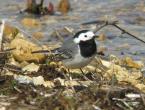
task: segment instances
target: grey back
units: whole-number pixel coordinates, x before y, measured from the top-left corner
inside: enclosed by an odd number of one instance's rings
[[[73,42],[73,37],[71,36],[65,40],[64,41],[62,45],[58,50],[61,54],[63,54],[65,59],[69,59],[74,57],[75,53],[76,55],[78,51],[78,45]]]

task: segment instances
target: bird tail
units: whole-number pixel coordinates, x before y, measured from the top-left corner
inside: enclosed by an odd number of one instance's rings
[[[53,50],[41,50],[33,51],[30,53],[35,54],[40,53],[47,54],[51,53],[56,54],[58,54],[58,51],[56,51],[60,48],[57,48]]]

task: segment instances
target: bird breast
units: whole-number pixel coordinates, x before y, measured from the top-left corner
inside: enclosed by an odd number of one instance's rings
[[[77,54],[73,57],[75,58],[64,60],[63,62],[66,67],[72,69],[76,69],[81,68],[88,65],[94,57],[96,55],[86,58],[82,57],[80,53]]]

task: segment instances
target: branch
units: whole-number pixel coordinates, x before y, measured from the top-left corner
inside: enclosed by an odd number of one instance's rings
[[[40,5],[38,6],[43,7],[44,0],[41,0],[40,3]]]
[[[97,24],[101,24],[99,25],[103,24],[105,24],[103,23],[107,21],[101,20],[95,20],[93,21],[85,22],[80,25],[86,25]]]
[[[145,41],[130,33],[125,30],[119,26],[115,24],[110,24],[113,26],[117,28],[122,31],[123,35],[125,33],[140,41],[144,43],[145,43]]]
[[[51,51],[47,50],[36,50],[38,51],[34,51],[30,52],[33,54],[38,53],[49,53]]]
[[[104,21],[104,24],[100,26],[100,27],[95,30],[94,29],[94,33],[98,32],[100,30],[105,27],[109,25],[117,24],[119,22],[117,21]]]
[[[12,64],[5,64],[3,68],[7,70],[9,70],[13,72],[18,72],[22,73],[26,72],[22,70],[22,68]]]
[[[103,21],[99,20],[101,21],[97,20],[99,21],[92,21],[84,23],[82,23],[82,25],[86,25],[95,24],[102,24],[104,25],[102,25],[98,28],[95,30],[94,31],[95,33],[102,29],[103,28],[109,25],[111,25],[122,31],[123,35],[124,33],[129,35],[134,38],[144,43],[145,43],[145,41],[132,34],[124,29],[117,25],[118,21]],[[103,23],[104,23],[105,24],[103,24]]]
[[[11,51],[17,49],[15,48],[10,48],[2,51],[0,51],[0,54],[5,53],[10,53]]]

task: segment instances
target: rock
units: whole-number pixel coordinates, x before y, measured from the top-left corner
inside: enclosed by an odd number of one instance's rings
[[[107,47],[103,46],[99,46],[98,49],[98,50],[97,54],[102,55],[103,55],[106,50],[107,52]]]
[[[59,22],[55,19],[53,18],[48,18],[45,22],[46,26],[48,23],[48,25],[51,24],[55,24]]]
[[[102,63],[105,67],[110,68],[111,64],[111,62],[103,60],[101,60]]]
[[[54,80],[54,84],[57,86],[65,86],[65,83],[63,79],[59,78],[58,78]]]
[[[20,62],[26,61],[31,62],[42,62],[44,61],[46,57],[45,55],[40,53],[38,54],[31,54],[32,51],[41,50],[43,49],[39,46],[23,38],[15,38],[10,44],[10,48],[17,48],[11,52],[13,53],[12,54],[15,59]]]
[[[28,65],[29,65],[29,62],[25,61],[24,61],[20,63],[20,67],[23,68]]]
[[[16,60],[12,57],[10,58],[9,58],[8,62],[13,65],[18,66],[16,67],[21,67],[19,63],[20,62],[14,61]]]
[[[39,23],[41,22],[37,20],[32,18],[26,18],[22,19],[21,23],[25,26],[27,27],[34,28],[38,27],[42,24]]]
[[[140,90],[145,93],[145,85],[143,84],[138,84],[140,83],[137,84],[134,86]]]
[[[30,10],[32,10],[33,6],[32,8],[32,5],[36,5],[36,0],[27,0],[27,4],[25,5],[27,5],[27,9]]]
[[[4,38],[9,41],[13,40],[19,32],[20,31],[16,28],[6,24],[4,30]]]
[[[136,72],[128,73],[130,72],[126,69],[118,65],[112,64],[111,64],[108,70],[105,75],[107,75],[107,78],[111,78],[113,74],[114,75],[115,75],[117,79],[119,82],[124,82],[122,81],[127,82],[129,82],[133,84],[134,85],[136,85],[138,82],[139,84],[138,79],[141,78],[142,74],[140,72]]]
[[[116,47],[117,50],[125,49],[129,49],[131,46],[127,43],[123,43],[125,44],[122,44]]]
[[[134,100],[141,97],[141,95],[136,93],[137,94],[133,93],[129,93],[125,95],[126,97],[131,99]]]
[[[58,7],[58,11],[59,11],[63,14],[69,13],[68,12],[70,9],[70,5],[69,0],[60,0]]]
[[[36,0],[27,0],[27,4],[25,5],[27,5],[26,12],[31,13],[36,13],[37,9],[36,10],[37,7]]]
[[[106,36],[104,34],[100,34],[98,38],[96,39],[100,41],[105,41],[106,40]]]
[[[70,97],[68,98],[73,97],[74,93],[75,92],[71,89],[66,89],[61,93],[66,97]]]
[[[118,57],[114,55],[110,55],[110,58],[109,56],[110,61],[116,64],[120,65],[120,61],[121,63],[120,58],[118,58]]]
[[[24,38],[25,40],[26,36],[23,36],[25,35],[21,33],[18,33],[15,38]]]
[[[28,76],[18,75],[14,75],[14,79],[20,83],[24,84],[28,84],[32,83],[32,78]]]
[[[142,77],[142,74],[139,69],[138,72],[135,68],[135,71],[131,71],[119,65],[117,65],[111,61],[111,62],[101,60],[103,65],[108,67],[107,72],[106,70],[105,74],[102,75],[109,80],[115,75],[116,78],[120,85],[121,84],[130,84],[135,87],[142,91],[143,92],[145,92],[145,85],[140,81]],[[130,58],[128,57],[126,60],[130,62],[128,64],[132,67],[139,67],[135,65],[138,65],[138,63],[134,61]]]
[[[138,61],[133,61],[133,59],[129,57],[125,57],[122,61],[122,64],[127,66],[133,68],[141,69],[144,65],[142,62]]]
[[[35,32],[34,34],[33,32],[33,37],[39,40],[40,39],[44,38],[44,34],[41,32]]]
[[[41,76],[37,76],[39,77],[34,77],[32,78],[33,82],[33,84],[37,86],[38,85],[43,85],[45,82],[43,77]]]
[[[39,66],[33,63],[30,64],[26,66],[21,70],[25,71],[32,72],[37,72],[39,70]]]
[[[49,87],[50,88],[54,87],[54,83],[51,81],[46,81],[43,83],[44,87]]]
[[[44,15],[49,14],[53,14],[54,10],[54,7],[52,3],[50,2],[49,1],[48,7],[44,7],[43,4],[44,4],[44,0],[39,0],[40,2],[41,3],[36,3],[39,1],[37,0],[27,0],[27,7],[25,11],[26,12],[37,15]],[[47,6],[47,4],[44,5]]]
[[[4,74],[8,76],[13,76],[15,74],[12,72],[8,71]]]
[[[55,62],[51,62],[48,64],[52,67],[57,67],[59,65]]]

